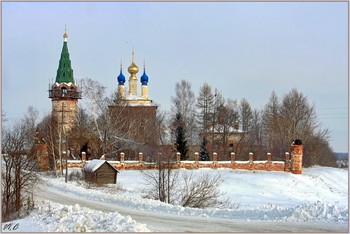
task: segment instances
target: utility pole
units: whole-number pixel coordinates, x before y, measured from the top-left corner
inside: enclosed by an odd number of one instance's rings
[[[59,151],[60,163],[61,175],[63,175],[63,167],[62,152],[63,149],[62,148],[63,131],[64,129],[63,130],[64,111],[63,113],[64,109],[64,104],[62,101],[62,108],[61,123],[60,141],[59,144]]]
[[[211,154],[215,153],[214,152],[214,141],[215,129],[214,131],[215,125],[216,111],[217,99],[216,101],[217,97],[217,93],[215,89],[214,101],[213,114],[212,135],[212,150]]]
[[[68,138],[66,134],[66,168],[65,179],[65,183],[67,183],[68,177],[68,158],[69,154],[68,145]]]

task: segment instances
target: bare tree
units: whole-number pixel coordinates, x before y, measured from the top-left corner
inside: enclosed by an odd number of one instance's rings
[[[173,169],[175,163],[174,154],[175,153],[170,150],[163,149],[159,149],[153,153],[157,155],[157,170],[148,170],[142,171],[145,177],[148,184],[149,188],[146,192],[146,198],[150,198],[173,204],[174,200],[173,196],[175,191],[179,184],[178,175],[179,175],[178,171]]]
[[[186,133],[189,144],[193,144],[198,143],[198,131],[196,123],[195,96],[192,90],[191,85],[188,81],[183,80],[180,82],[176,83],[175,92],[175,96],[171,97],[172,105],[171,110],[172,115],[171,118],[173,122],[176,117],[176,114],[180,114],[183,118],[185,125]]]
[[[220,192],[219,187],[222,182],[221,176],[218,174],[214,175],[207,173],[208,174],[203,173],[195,180],[193,172],[183,173],[182,181],[184,181],[179,193],[180,198],[179,200],[181,205],[185,207],[201,208],[212,207],[216,207],[222,205],[222,203],[219,199],[220,195],[224,195]]]
[[[34,203],[33,198],[33,189],[38,180],[38,179],[35,173],[36,167],[36,160],[35,155],[32,149],[34,141],[36,120],[37,118],[37,111],[31,107],[28,110],[28,114],[19,122],[15,124],[12,128],[2,130],[2,209],[2,216],[5,221],[19,216],[21,211],[32,208]],[[28,201],[26,205],[25,201]]]
[[[322,165],[335,165],[335,161],[334,156],[328,142],[329,132],[327,129],[322,129],[318,121],[314,105],[310,105],[307,98],[303,93],[299,92],[295,89],[292,89],[291,91],[284,95],[280,103],[276,94],[273,92],[268,103],[265,107],[263,117],[263,134],[265,139],[265,143],[266,148],[278,157],[283,158],[284,152],[289,151],[289,144],[295,139],[302,139],[304,146],[303,166],[309,166],[317,164]]]
[[[57,126],[58,126],[55,121],[50,114],[45,116],[37,126],[37,137],[38,139],[43,141],[47,146],[48,152],[50,159],[49,161],[51,165],[51,167],[54,171],[57,177],[61,175],[62,175],[62,166],[60,171],[57,167],[57,163],[59,160],[59,148],[57,143],[59,138],[58,135]]]

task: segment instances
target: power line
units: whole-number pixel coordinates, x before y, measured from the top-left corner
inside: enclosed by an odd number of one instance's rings
[[[348,107],[325,107],[323,108],[316,108],[320,110],[334,109],[348,109]]]

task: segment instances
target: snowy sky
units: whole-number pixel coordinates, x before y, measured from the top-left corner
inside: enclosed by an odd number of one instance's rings
[[[275,3],[267,2],[173,3],[83,2],[2,2],[2,109],[10,123],[21,117],[30,105],[35,106],[42,116],[51,112],[51,103],[47,93],[49,79],[55,78],[63,42],[64,25],[67,24],[68,44],[75,80],[88,77],[99,81],[107,87],[109,93],[116,89],[120,60],[124,62],[124,74],[128,78],[127,67],[131,62],[131,51],[134,46],[136,64],[141,68],[145,58],[149,79],[149,96],[156,102],[160,104],[162,109],[169,109],[171,96],[174,95],[175,83],[183,79],[190,81],[196,94],[201,85],[206,82],[222,91],[226,98],[242,99],[246,98],[254,108],[262,108],[273,90],[280,96],[295,88],[304,93],[316,106],[321,125],[331,130],[331,145],[337,152],[348,152],[348,79],[347,2],[281,2]]]

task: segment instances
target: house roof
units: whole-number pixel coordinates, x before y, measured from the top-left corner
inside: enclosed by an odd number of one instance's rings
[[[120,172],[109,163],[105,160],[99,160],[95,159],[91,161],[86,165],[84,166],[82,170],[83,170],[83,171],[94,172],[99,168],[105,163],[106,163],[111,167],[117,172]]]

